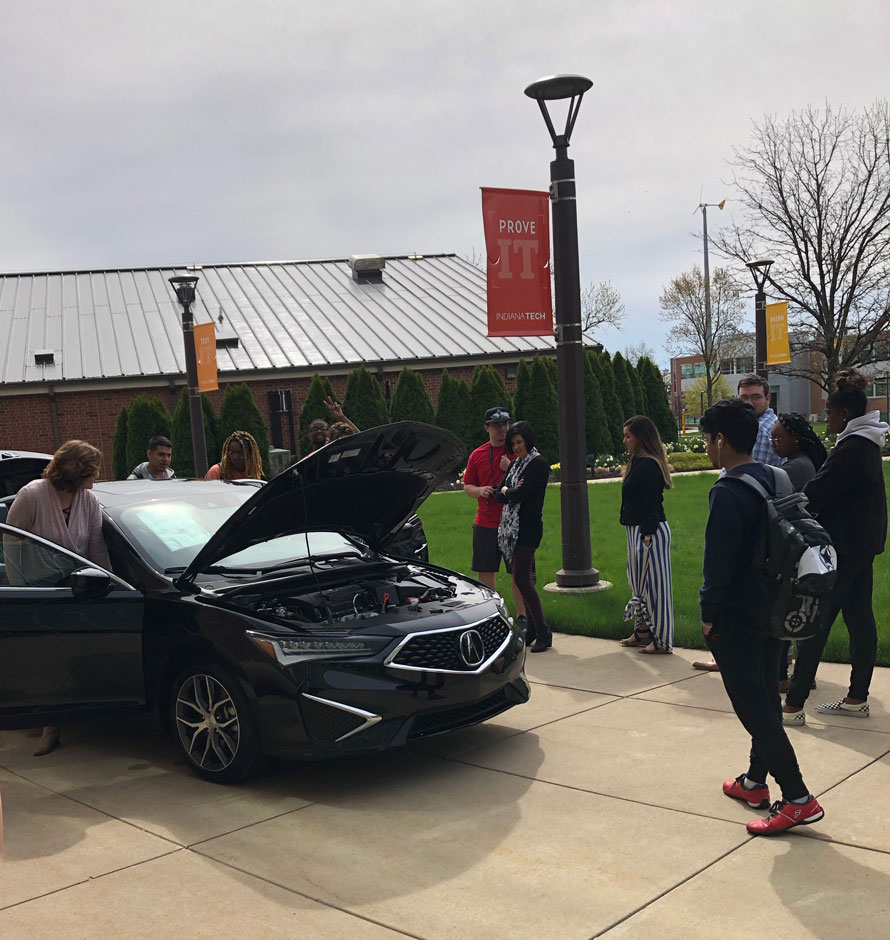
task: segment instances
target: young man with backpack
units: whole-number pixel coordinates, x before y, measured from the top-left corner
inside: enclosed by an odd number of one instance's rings
[[[755,462],[751,455],[758,433],[758,419],[754,407],[735,398],[719,402],[702,415],[701,426],[711,464],[726,471],[710,490],[700,598],[702,632],[717,663],[733,709],[752,739],[748,771],[723,784],[723,793],[757,808],[769,808],[768,817],[747,823],[747,831],[753,835],[771,835],[820,820],[825,813],[802,779],[795,753],[783,726],[779,690],[779,659],[782,652],[781,640],[769,633],[772,608],[771,587],[765,574],[763,556],[768,537],[766,499],[742,477],[749,476],[770,497],[775,496],[777,475],[784,472]],[[782,798],[771,804],[766,775],[771,774],[781,787]]]

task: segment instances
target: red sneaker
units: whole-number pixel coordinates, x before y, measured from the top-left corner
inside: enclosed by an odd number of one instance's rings
[[[751,789],[744,787],[743,782],[745,775],[743,774],[733,780],[727,780],[722,784],[724,794],[732,798],[747,802],[753,808],[764,809],[770,806],[768,785],[763,784]]]
[[[751,835],[772,835],[781,833],[798,825],[810,824],[821,820],[824,816],[824,810],[815,798],[811,797],[807,803],[797,804],[782,800],[776,802],[771,806],[769,815],[764,819],[758,819],[747,823],[746,828]]]

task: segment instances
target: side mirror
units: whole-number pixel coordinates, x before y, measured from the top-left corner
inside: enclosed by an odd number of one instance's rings
[[[111,579],[108,574],[95,568],[86,567],[77,570],[70,575],[69,582],[73,595],[81,599],[96,599],[106,596],[111,588]]]

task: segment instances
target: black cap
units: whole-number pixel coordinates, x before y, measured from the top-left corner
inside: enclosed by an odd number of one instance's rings
[[[507,410],[502,406],[497,406],[486,410],[484,418],[484,424],[489,425],[487,424],[502,422],[510,422],[510,416]]]

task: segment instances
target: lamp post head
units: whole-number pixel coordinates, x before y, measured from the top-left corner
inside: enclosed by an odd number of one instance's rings
[[[197,276],[175,276],[168,279],[173,288],[180,303],[185,307],[189,307],[194,302],[196,290],[196,285],[199,279]]]
[[[555,147],[567,147],[569,143],[583,94],[591,88],[594,83],[590,79],[580,75],[565,74],[541,78],[526,87],[524,94],[537,101]],[[558,135],[555,130],[545,101],[569,99],[569,105],[564,132]]]
[[[753,275],[758,293],[762,293],[772,265],[774,263],[772,259],[761,259],[746,263]]]

